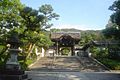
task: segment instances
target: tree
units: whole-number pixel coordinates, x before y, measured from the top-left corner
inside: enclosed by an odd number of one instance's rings
[[[93,40],[97,40],[97,41],[105,39],[104,38],[101,32],[101,31],[88,30],[86,31],[81,31],[81,39],[79,44],[83,46],[84,45],[87,43],[91,42]]]
[[[7,46],[6,45],[6,41],[9,35],[10,36],[12,35],[8,33],[10,32],[16,28],[20,27],[20,24],[19,24],[21,20],[21,16],[19,14],[19,9],[20,11],[23,7],[23,6],[20,2],[20,0],[1,0],[0,3],[0,41],[1,45]]]
[[[25,31],[29,30],[34,31],[39,31],[41,29],[43,22],[45,18],[44,15],[38,14],[40,13],[36,10],[29,7],[24,7],[23,10],[20,11],[20,14],[23,19],[24,27],[25,25],[26,29]]]
[[[8,36],[12,36],[11,35],[10,33],[7,32],[13,31],[15,31],[13,30],[20,27],[20,22],[22,18],[21,17],[19,14],[21,12],[19,12],[23,7],[23,6],[20,2],[20,0],[3,0],[1,1],[0,2],[0,34],[1,32],[0,37],[1,37],[0,40],[1,43],[5,42],[6,39],[7,41]]]
[[[110,19],[107,25],[105,30],[103,30],[103,32],[105,35],[106,36],[111,37],[115,39],[120,39],[119,35],[117,34],[120,34],[120,0],[116,0],[109,8],[109,10],[113,11],[114,12],[110,17]]]
[[[44,5],[44,7],[40,7],[39,11],[30,7],[26,7],[26,6],[21,4],[20,0],[0,0],[0,44],[5,46],[5,48],[0,50],[4,50],[0,52],[6,51],[7,46],[5,45],[8,43],[5,43],[8,38],[14,34],[20,37],[18,38],[25,44],[21,45],[21,48],[27,52],[27,54],[22,54],[27,56],[28,59],[30,55],[34,49],[35,46],[41,46],[46,48],[50,46],[49,45],[53,44],[52,43],[48,35],[45,34],[45,29],[50,27],[51,26],[50,21],[53,19],[58,19],[59,15],[58,15],[55,13],[53,13],[53,9],[51,5]],[[0,54],[0,59],[1,57],[1,52]]]
[[[45,36],[47,35],[44,34],[45,29],[49,28],[51,24],[49,24],[50,21],[55,18],[55,19],[59,17],[58,16],[56,13],[53,13],[53,10],[51,5],[43,5],[38,9],[40,10],[33,9],[29,7],[24,7],[23,10],[20,11],[20,14],[23,19],[23,23],[22,23],[25,27],[25,29],[23,33],[22,32],[21,37],[24,41],[26,39],[28,44],[28,48],[29,46],[28,50],[24,50],[27,51],[28,55],[30,55],[31,51],[35,46],[36,45],[40,44],[38,45],[44,47],[49,47],[47,46],[51,45],[51,42],[49,38]]]
[[[118,0],[114,1],[114,2],[109,8],[109,10],[113,11],[113,14],[111,15],[107,25],[106,24],[106,29],[105,29],[102,31],[106,38],[110,40],[115,40],[120,41],[120,35],[119,37],[120,31],[120,0]],[[119,53],[116,53],[116,49],[118,52],[119,48],[119,44],[111,46],[108,47],[109,55],[115,55],[111,57],[113,58],[117,58],[115,59],[119,58]]]
[[[23,6],[20,2],[20,0],[3,0],[1,1],[0,2],[0,27],[2,28],[6,28],[11,29],[15,27],[18,27],[19,26],[19,22],[21,19],[20,15],[19,14],[19,10],[22,9],[22,5]]]
[[[23,6],[20,2],[20,0],[0,0],[0,49],[1,47],[0,52],[0,60],[1,58],[0,62],[3,61],[1,62],[5,64],[5,62],[7,59],[9,55],[10,54],[6,53],[7,48],[8,49],[7,45],[6,40],[8,40],[9,37],[12,36],[13,33],[16,34],[13,32],[11,31],[16,31],[14,30],[20,27],[21,18],[22,19],[20,15],[18,14],[20,13],[19,10],[20,10],[24,7]]]
[[[102,30],[102,32],[106,38],[110,40],[115,40],[113,39],[119,40],[120,39],[119,32],[118,28],[115,28],[118,26],[116,24],[110,23],[106,25],[106,29]]]
[[[109,10],[115,11],[114,12],[111,16],[111,20],[114,24],[115,23],[120,26],[120,0],[116,0],[112,5],[112,6],[109,7]]]
[[[114,12],[110,17],[110,19],[107,25],[106,24],[106,29],[103,30],[103,34],[108,38],[115,39],[119,40],[120,38],[119,33],[120,35],[120,0],[116,0],[112,5],[112,6],[109,7],[109,11],[110,10]]]
[[[39,10],[45,17],[45,21],[43,25],[44,28],[50,28],[53,24],[48,21],[51,21],[52,19],[56,19],[56,21],[59,17],[59,15],[53,12],[54,10],[51,5],[47,4],[43,5],[39,8]]]

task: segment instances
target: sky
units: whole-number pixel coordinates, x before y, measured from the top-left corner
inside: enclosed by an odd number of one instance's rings
[[[35,9],[38,9],[41,5],[48,4],[52,5],[53,8],[55,13],[56,13],[60,15],[59,20],[54,20],[51,22],[55,25],[50,28],[60,28],[58,29],[65,28],[73,28],[83,30],[101,30],[105,28],[106,24],[107,24],[111,14],[113,13],[112,11],[108,10],[109,6],[111,6],[115,0],[21,0],[21,2],[27,6],[31,7]]]

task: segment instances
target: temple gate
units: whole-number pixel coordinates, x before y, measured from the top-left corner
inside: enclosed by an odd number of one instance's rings
[[[65,47],[66,48],[70,49],[71,56],[74,56],[75,54],[75,45],[78,44],[79,40],[80,42],[80,33],[78,32],[54,32],[53,34],[52,32],[50,36],[52,41],[55,42],[53,48],[54,49],[56,54],[59,55],[63,54],[61,53],[61,49],[62,51]]]

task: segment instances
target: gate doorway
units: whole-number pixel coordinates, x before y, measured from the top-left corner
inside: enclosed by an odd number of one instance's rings
[[[60,54],[66,56],[71,56],[72,52],[71,47],[61,47],[60,50]]]

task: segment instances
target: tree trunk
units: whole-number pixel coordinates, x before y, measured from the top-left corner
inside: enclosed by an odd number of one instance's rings
[[[28,58],[30,54],[29,52],[30,52],[32,46],[32,42],[29,46],[28,50],[25,52],[27,53],[26,58]]]
[[[29,58],[35,46],[35,44],[30,44],[28,51],[27,57],[25,58]]]
[[[28,43],[28,48],[27,53],[31,50],[32,44],[31,42],[29,45]]]

